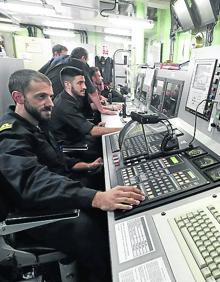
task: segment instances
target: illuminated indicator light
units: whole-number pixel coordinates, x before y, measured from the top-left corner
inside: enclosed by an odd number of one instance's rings
[[[196,177],[193,173],[192,171],[189,171],[187,172],[190,177],[192,178],[196,178]]]
[[[174,157],[170,157],[171,161],[175,164],[178,164],[179,162],[176,157],[172,156]]]

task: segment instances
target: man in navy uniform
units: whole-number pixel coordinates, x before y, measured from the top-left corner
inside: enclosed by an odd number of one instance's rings
[[[46,74],[51,81],[53,86],[54,96],[60,95],[58,94],[63,91],[63,86],[60,80],[60,72],[63,67],[70,66],[75,67],[81,69],[84,73],[86,86],[86,90],[83,107],[83,114],[88,118],[92,118],[93,112],[90,106],[90,102],[93,102],[100,114],[116,115],[116,112],[104,109],[100,102],[98,93],[92,82],[90,78],[90,71],[88,63],[89,57],[87,50],[82,47],[77,47],[72,50],[71,54],[60,63],[53,67],[48,70]]]
[[[77,68],[68,66],[62,69],[60,74],[61,80],[64,90],[60,94],[55,97],[54,102],[54,106],[50,123],[52,131],[58,140],[62,140],[63,144],[67,146],[72,145],[83,146],[81,145],[88,144],[88,150],[84,152],[83,157],[82,155],[84,161],[90,161],[101,156],[102,156],[102,150],[101,137],[102,135],[112,133],[120,130],[122,128],[108,128],[104,126],[104,123],[100,123],[97,125],[87,120],[83,113],[82,106],[83,103],[82,100],[85,96],[86,87],[85,82],[85,76],[83,71]]]
[[[27,233],[35,240],[47,246],[55,248],[77,259],[82,273],[87,274],[84,281],[103,282],[111,281],[108,246],[106,215],[103,211],[112,211],[116,209],[132,209],[134,205],[138,205],[144,198],[143,192],[134,187],[118,186],[105,192],[95,190],[81,186],[79,182],[69,178],[74,163],[67,161],[57,145],[52,135],[44,124],[50,119],[53,106],[52,97],[53,93],[51,83],[46,76],[36,71],[24,69],[12,74],[9,80],[9,90],[15,103],[0,120],[0,173],[6,180],[8,184],[7,190],[17,210],[28,212],[39,211],[51,211],[77,208],[81,209],[80,216],[76,219],[64,221],[33,229]]]
[[[39,72],[46,74],[49,69],[54,66],[63,61],[68,55],[67,56],[68,49],[64,46],[60,44],[57,44],[53,46],[52,51],[53,57],[44,65],[39,69]]]

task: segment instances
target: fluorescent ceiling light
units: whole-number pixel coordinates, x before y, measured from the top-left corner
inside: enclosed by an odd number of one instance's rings
[[[70,29],[74,29],[74,24],[70,22],[60,21],[43,21],[43,25],[45,26],[52,27],[61,28]]]
[[[118,35],[131,36],[131,32],[127,29],[123,29],[109,28],[104,28],[104,32],[106,33]]]
[[[17,12],[22,14],[33,15],[49,16],[53,16],[57,14],[56,13],[54,9],[47,8],[42,6],[32,5],[25,5],[22,3],[18,4],[12,3],[3,2],[5,3],[0,3],[0,9],[5,10],[3,11]]]
[[[9,18],[0,17],[0,22],[11,23],[13,23],[13,21]]]
[[[109,22],[112,24],[123,27],[139,28],[148,29],[152,29],[154,26],[154,22],[150,20],[139,19],[132,17],[125,16],[119,15],[112,15],[108,17]]]
[[[20,26],[19,25],[9,24],[0,23],[0,31],[4,31],[13,32],[20,30]]]
[[[43,32],[44,34],[49,35],[63,37],[75,37],[75,33],[72,31],[57,29],[44,29]]]
[[[113,36],[105,36],[104,39],[107,43],[108,42],[119,43],[124,44],[129,42],[129,40],[124,38]]]

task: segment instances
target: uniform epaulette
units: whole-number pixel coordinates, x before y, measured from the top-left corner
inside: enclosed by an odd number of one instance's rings
[[[0,124],[0,132],[5,131],[3,130],[11,129],[13,127],[13,123],[16,121],[12,120],[9,120],[7,121],[2,121]]]

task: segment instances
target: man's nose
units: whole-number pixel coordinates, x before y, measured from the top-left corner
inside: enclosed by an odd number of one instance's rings
[[[50,96],[47,100],[47,101],[46,105],[52,107],[54,107],[54,104],[51,97]]]

